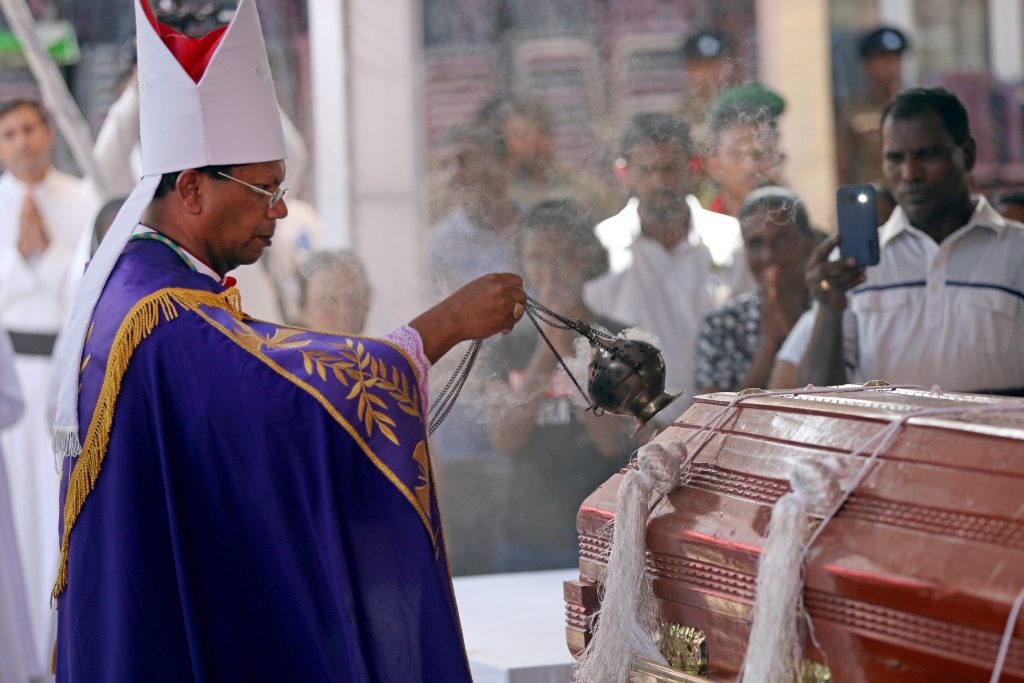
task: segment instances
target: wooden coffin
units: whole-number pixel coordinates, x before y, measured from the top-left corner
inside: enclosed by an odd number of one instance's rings
[[[809,552],[804,595],[817,645],[807,639],[805,672],[810,680],[944,682],[988,681],[1014,599],[1024,586],[1024,400],[976,396],[889,389],[858,393],[834,393],[794,397],[760,396],[737,405],[695,458],[690,482],[674,491],[653,510],[647,534],[647,567],[665,624],[660,647],[680,676],[638,661],[634,680],[734,680],[744,660],[758,560],[774,502],[789,490],[787,475],[796,459],[831,456],[840,463],[845,489],[869,456],[852,454],[896,417],[930,407],[1018,406],[1019,412],[912,418],[903,427]],[[568,645],[577,657],[589,638],[589,617],[596,609],[607,534],[601,532],[615,515],[614,499],[624,472],[616,475],[584,501],[577,518],[580,537],[580,580],[565,583]],[[703,395],[659,440],[685,439],[720,414],[734,394]],[[1017,625],[1001,680],[1024,682],[1024,618]]]

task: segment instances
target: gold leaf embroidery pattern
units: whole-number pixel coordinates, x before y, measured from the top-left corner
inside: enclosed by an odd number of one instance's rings
[[[424,511],[430,517],[432,513],[431,508],[431,500],[429,467],[426,442],[421,440],[417,445],[413,453],[413,460],[416,462],[418,470],[417,475],[417,482],[414,489],[416,497]]]
[[[396,445],[400,443],[393,429],[397,424],[387,413],[390,404],[378,393],[382,392],[395,401],[400,410],[411,416],[420,417],[420,406],[414,383],[410,382],[407,375],[394,366],[389,367],[366,351],[362,343],[347,339],[344,344],[332,344],[337,351],[336,355],[320,350],[301,350],[304,369],[309,376],[316,375],[323,381],[327,381],[328,372],[342,385],[349,388],[346,400],[357,399],[357,416],[364,427],[368,436],[372,437],[375,429]]]
[[[252,351],[258,352],[265,348],[272,349],[286,349],[299,348],[309,344],[311,340],[295,340],[294,337],[303,333],[297,330],[289,330],[282,328],[276,328],[272,336],[265,336],[260,334],[250,326],[243,322],[235,320],[235,329],[230,330],[231,337],[242,346]]]
[[[419,399],[413,382],[395,366],[390,367],[367,351],[362,343],[346,338],[344,343],[332,344],[337,353],[314,349],[304,349],[311,341],[307,339],[296,339],[303,331],[277,327],[271,335],[261,334],[244,322],[235,321],[235,328],[228,333],[240,345],[257,353],[265,349],[299,349],[302,356],[303,368],[308,376],[315,375],[326,382],[330,373],[342,385],[349,388],[346,400],[357,400],[357,416],[370,438],[378,431],[394,444],[401,445],[394,431],[396,423],[388,413],[389,405],[381,393],[394,400],[400,410],[413,417],[421,417]]]

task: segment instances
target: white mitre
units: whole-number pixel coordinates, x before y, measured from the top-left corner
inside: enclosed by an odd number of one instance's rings
[[[211,165],[233,165],[281,160],[286,157],[284,137],[262,31],[254,0],[241,0],[231,23],[199,39],[190,39],[155,21],[146,0],[135,0],[138,56],[143,177],[128,198],[94,256],[82,280],[64,333],[69,339],[57,360],[61,381],[54,432],[54,452],[60,456],[79,454],[78,394],[79,372],[86,332],[96,304],[109,275],[156,190],[162,174]],[[180,62],[175,55],[188,53]]]

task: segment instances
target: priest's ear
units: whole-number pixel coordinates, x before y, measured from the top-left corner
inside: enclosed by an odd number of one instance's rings
[[[202,213],[202,201],[206,184],[210,182],[210,178],[194,169],[187,169],[179,173],[174,189],[174,193],[180,201],[183,207],[188,213],[197,214]]]

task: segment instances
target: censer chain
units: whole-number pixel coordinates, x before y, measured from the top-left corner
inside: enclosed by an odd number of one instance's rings
[[[447,416],[453,407],[457,398],[465,384],[478,355],[482,344],[482,340],[473,340],[466,353],[431,407],[429,413],[429,420],[428,435],[432,435]]]
[[[597,330],[580,321],[569,319],[553,311],[531,297],[527,297],[525,312],[552,353],[563,370],[587,403],[587,409],[597,415],[603,414],[602,410],[593,404],[580,384],[541,327],[540,321],[556,329],[573,330],[597,345],[607,348],[602,340],[613,340],[614,336]],[[474,340],[432,405],[429,411],[429,420],[428,435],[432,435],[448,415],[465,384],[478,356],[482,344],[481,340]]]
[[[587,403],[587,409],[597,415],[603,414],[599,408],[593,404],[588,395],[583,389],[565,362],[539,324],[540,316],[535,315],[535,309],[539,304],[528,297],[528,304],[526,308],[526,314],[537,330],[539,334],[551,351],[559,364],[584,399]],[[560,329],[571,329],[580,332],[572,323],[576,321],[569,321],[558,316],[560,320],[567,321],[562,325],[554,325],[545,319],[546,323]]]
[[[533,308],[539,319],[555,329],[572,329],[596,346],[610,353],[613,357],[629,366],[636,372],[640,372],[640,366],[623,355],[619,350],[605,342],[617,340],[616,336],[593,327],[579,320],[570,319],[555,312],[528,296],[527,309]]]

